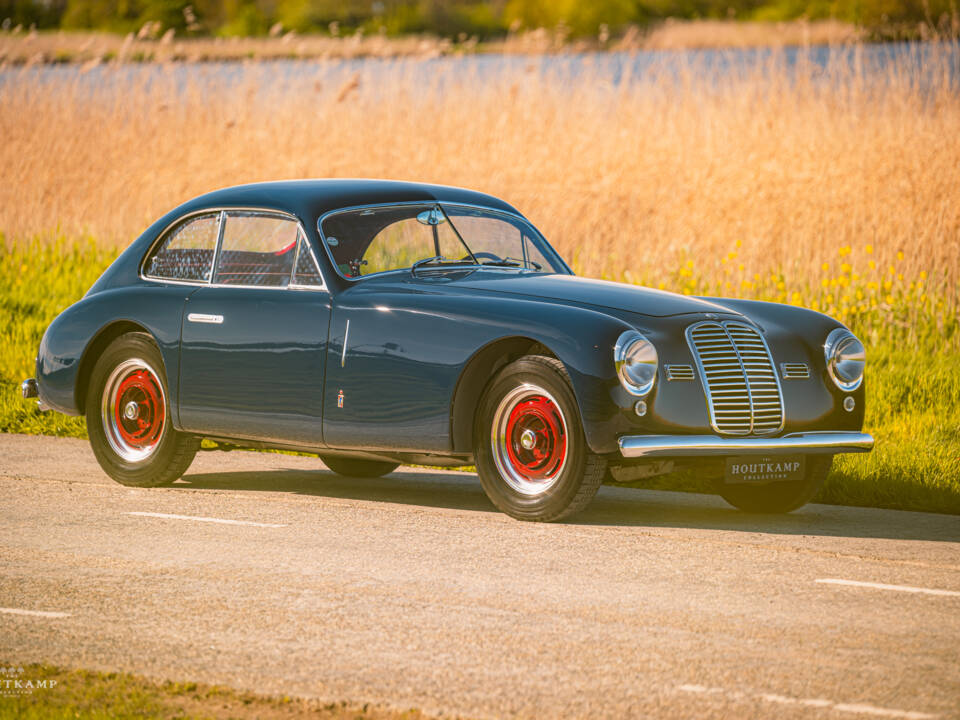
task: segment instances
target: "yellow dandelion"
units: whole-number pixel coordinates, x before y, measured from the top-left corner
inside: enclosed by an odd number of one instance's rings
[[[898,261],[902,261],[904,258],[904,254],[902,251],[898,251],[897,254],[897,259]]]
[[[872,245],[868,244],[865,247],[865,252],[868,254],[872,254],[874,249]]]

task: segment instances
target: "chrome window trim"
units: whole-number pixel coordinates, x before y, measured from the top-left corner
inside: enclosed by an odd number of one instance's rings
[[[182,285],[196,287],[239,288],[280,291],[292,290],[296,291],[329,292],[328,285],[305,230],[304,225],[297,216],[282,210],[270,208],[243,206],[219,206],[192,211],[180,216],[168,224],[157,236],[141,259],[139,267],[139,279],[153,283]],[[302,235],[310,251],[311,257],[321,281],[321,285],[306,285],[290,283],[286,286],[262,286],[239,284],[214,283],[213,279],[220,254],[225,226],[226,215],[232,212],[274,216],[296,222],[298,229],[298,239]],[[148,275],[145,271],[146,263],[160,244],[165,240],[171,231],[184,222],[196,216],[219,214],[217,241],[212,262],[209,281],[197,281],[177,280]],[[291,280],[295,273],[296,261],[291,276]]]
[[[530,228],[543,243],[548,247],[560,264],[570,275],[574,274],[567,263],[533,224],[519,213],[512,212],[477,204],[458,202],[447,202],[435,200],[402,201],[356,205],[339,208],[325,212],[317,219],[317,228],[320,239],[334,272],[341,278],[352,283],[358,282],[366,279],[391,273],[408,273],[411,268],[401,268],[382,271],[352,278],[345,276],[341,273],[328,245],[322,226],[325,219],[336,214],[368,209],[397,208],[428,205],[439,205],[443,207],[456,207],[476,209],[513,218],[523,223]],[[496,268],[489,265],[486,269],[513,270],[517,268]],[[476,267],[472,263],[464,267]]]

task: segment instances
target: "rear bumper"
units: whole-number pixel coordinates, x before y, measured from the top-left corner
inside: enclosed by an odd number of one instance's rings
[[[620,453],[627,458],[662,458],[786,454],[830,454],[868,452],[874,447],[874,440],[870,434],[844,431],[828,432],[793,433],[782,437],[764,438],[732,438],[709,435],[686,436],[676,435],[623,436],[619,440]]]
[[[21,384],[21,391],[23,399],[38,398],[38,386],[37,381],[33,378],[27,378]]]
[[[38,408],[42,413],[50,409],[42,399],[39,399],[39,390],[37,381],[33,378],[27,378],[21,384],[21,394],[24,399],[31,399],[36,398]]]

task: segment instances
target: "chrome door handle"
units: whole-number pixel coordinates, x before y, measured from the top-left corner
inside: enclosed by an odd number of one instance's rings
[[[218,324],[222,324],[224,319],[222,315],[198,313],[189,313],[187,316],[188,321],[198,323]]]

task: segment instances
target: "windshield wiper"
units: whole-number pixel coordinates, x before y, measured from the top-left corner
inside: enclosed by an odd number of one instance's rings
[[[431,257],[422,259],[414,262],[410,269],[412,275],[416,275],[416,271],[421,268],[430,267],[436,269],[470,266],[475,266],[477,263],[473,261],[457,260],[448,260],[441,255]]]
[[[500,260],[494,261],[480,262],[481,265],[489,266],[512,267],[532,266],[536,270],[542,269],[542,265],[534,261],[530,260],[523,261],[521,260],[509,257],[505,257]]]

